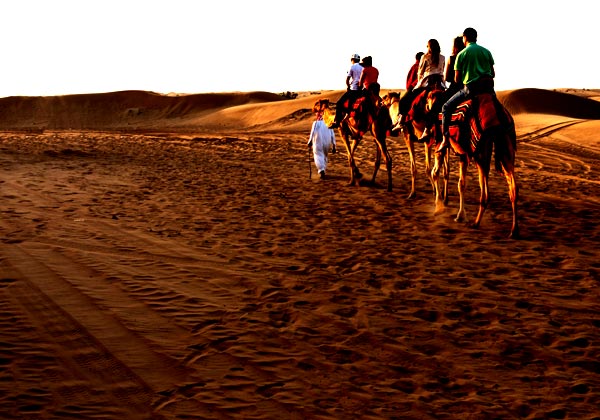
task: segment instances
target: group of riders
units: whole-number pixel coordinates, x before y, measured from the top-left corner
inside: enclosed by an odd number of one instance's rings
[[[452,114],[458,105],[473,96],[486,93],[495,96],[494,83],[494,62],[491,52],[477,43],[477,31],[470,27],[464,30],[462,35],[454,39],[452,54],[447,62],[441,53],[439,42],[435,39],[429,39],[426,53],[419,53],[415,56],[416,60],[407,75],[406,90],[399,103],[399,113],[395,120],[393,130],[399,130],[413,112],[413,107],[423,103],[423,99],[429,92],[439,90],[444,92],[443,99],[436,108],[430,110],[421,116],[426,121],[426,128],[420,138],[423,142],[432,135],[434,126],[439,125],[439,116],[441,112],[441,140],[435,150],[441,151],[449,145],[449,126]],[[374,108],[378,107],[382,102],[378,80],[379,71],[373,66],[371,57],[364,57],[361,64],[359,54],[354,54],[351,58],[352,63],[346,78],[347,90],[337,102],[335,119],[329,128],[337,128],[352,109],[352,105],[359,98],[367,98]]]
[[[319,99],[312,108],[317,117],[309,140],[321,178],[325,177],[328,150],[335,151],[335,137],[333,128],[339,127],[347,151],[350,171],[350,185],[359,185],[362,177],[354,159],[354,153],[364,134],[370,131],[377,145],[372,183],[374,183],[381,160],[385,158],[388,191],[392,191],[392,163],[385,137],[402,131],[409,150],[412,187],[410,198],[414,197],[416,166],[414,162],[414,142],[421,139],[426,145],[426,171],[435,192],[437,210],[443,207],[448,196],[447,191],[449,153],[444,152],[449,145],[459,157],[459,210],[455,220],[466,221],[465,202],[466,168],[471,160],[478,167],[480,194],[479,210],[472,227],[478,227],[489,201],[488,180],[491,158],[494,152],[496,170],[500,170],[507,181],[513,214],[510,237],[518,237],[517,204],[518,189],[514,173],[516,142],[516,134],[512,117],[496,97],[494,86],[494,60],[489,50],[477,44],[477,31],[470,27],[464,30],[461,36],[455,38],[453,51],[447,63],[437,40],[429,39],[426,53],[418,54],[407,78],[407,89],[402,97],[393,91],[381,98],[377,69],[373,67],[371,57],[364,57],[361,66],[360,57],[356,54],[351,57],[352,64],[346,78],[347,90],[337,102],[334,120],[330,123],[329,100]],[[436,151],[433,168],[429,166],[431,149]],[[439,186],[440,173],[444,176],[445,186]]]

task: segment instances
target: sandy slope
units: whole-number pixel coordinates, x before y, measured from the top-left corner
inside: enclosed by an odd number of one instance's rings
[[[327,98],[334,102],[340,97],[343,91],[302,92],[297,99],[287,100],[276,94],[265,92],[200,94],[173,96],[140,91],[117,92],[47,97],[16,97],[0,98],[0,129],[40,132],[44,130],[109,130],[146,132],[151,131],[189,133],[238,130],[251,131],[286,131],[305,132],[313,117],[311,110],[316,99]],[[521,90],[499,92],[498,96],[512,114],[532,113],[555,115],[586,119],[600,119],[600,103],[594,100],[599,93],[594,90],[581,90],[551,91],[536,89],[519,89]],[[382,95],[390,91],[399,91],[392,89],[382,89]]]
[[[548,418],[591,419],[600,417],[600,323],[599,306],[600,122],[572,112],[577,105],[584,114],[594,107],[580,95],[566,99],[561,92],[501,92],[501,99],[514,107],[519,139],[517,174],[521,187],[521,241],[507,240],[511,213],[503,179],[491,174],[492,199],[480,230],[474,231],[452,221],[457,208],[455,188],[447,212],[433,218],[433,202],[422,177],[419,181],[420,196],[408,201],[409,177],[405,147],[398,138],[389,139],[394,161],[394,192],[375,187],[348,188],[345,155],[333,155],[329,180],[310,179],[305,144],[312,117],[305,112],[320,95],[336,99],[339,92],[326,92],[283,102],[241,93],[210,108],[208,99],[197,96],[187,108],[174,102],[152,108],[153,117],[138,123],[143,132],[123,130],[123,109],[150,108],[146,93],[120,96],[123,105],[104,99],[107,108],[66,106],[64,114],[48,114],[45,102],[70,102],[70,98],[44,98],[32,109],[14,99],[14,110],[29,110],[0,117],[0,127],[16,129],[0,135],[0,412],[1,419],[185,419],[433,419]],[[41,120],[44,108],[47,121],[68,121],[79,129],[33,132]],[[368,140],[359,149],[359,163],[368,173],[374,149]],[[469,180],[468,213],[473,218],[478,197],[476,180]],[[102,132],[80,129],[89,120],[101,125]],[[167,109],[189,109],[178,115]]]

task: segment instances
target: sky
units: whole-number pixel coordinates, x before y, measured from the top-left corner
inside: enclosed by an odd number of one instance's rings
[[[429,38],[437,39],[445,56],[450,55],[453,38],[462,34],[463,28],[472,27],[478,31],[478,43],[491,51],[495,61],[497,91],[524,88],[600,88],[600,55],[596,49],[600,39],[599,20],[590,0],[505,0],[501,2],[480,1],[472,4],[434,0],[413,2],[386,0],[355,1],[351,0],[112,0],[2,0],[0,4],[0,28],[2,57],[0,96],[44,96],[138,90],[162,93],[189,93],[265,91],[278,93],[345,89],[345,79],[352,54],[369,55],[380,72],[379,81],[383,89],[402,89],[416,52],[425,51]]]

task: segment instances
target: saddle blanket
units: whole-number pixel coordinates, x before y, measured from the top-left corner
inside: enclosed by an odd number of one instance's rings
[[[510,121],[511,118],[506,111],[492,94],[480,94],[460,104],[456,109],[452,115],[449,126],[450,142],[458,153],[465,153],[472,155],[476,150],[482,135],[487,130],[502,125],[503,121]],[[500,116],[499,112],[506,114]]]
[[[417,95],[413,100],[408,112],[405,118],[405,121],[423,121],[426,115],[425,110],[425,106],[426,104],[428,91],[424,90]]]
[[[368,95],[358,97],[349,103],[348,119],[358,132],[363,134],[369,130],[374,120],[374,115],[377,110],[377,105],[373,103],[373,98]]]

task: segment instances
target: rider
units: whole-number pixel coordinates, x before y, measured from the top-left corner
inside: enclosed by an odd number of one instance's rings
[[[363,69],[361,75],[359,79],[359,89],[363,89],[367,90],[371,92],[377,96],[379,95],[379,87],[378,80],[379,72],[377,68],[372,65],[372,56],[368,56],[363,58],[362,63]]]
[[[370,94],[371,103],[376,106],[379,104],[380,100],[379,94],[380,92],[380,86],[378,80],[379,72],[377,68],[372,65],[372,56],[368,56],[363,58],[362,62],[363,68],[359,81],[359,89],[366,91]]]
[[[448,126],[453,112],[458,105],[469,97],[475,95],[485,93],[489,93],[495,96],[494,83],[495,72],[494,67],[494,61],[491,52],[485,48],[477,44],[477,31],[470,27],[463,30],[463,40],[466,46],[457,56],[454,68],[456,81],[462,81],[464,85],[463,88],[453,95],[442,107],[442,126],[443,140],[438,147],[436,151],[441,152],[449,143],[449,130]]]
[[[445,89],[444,78],[445,57],[439,52],[441,51],[439,43],[436,39],[429,39],[427,46],[427,51],[421,58],[418,71],[418,81],[413,90],[423,87],[428,87],[432,88],[436,85]]]
[[[419,51],[415,56],[415,61],[409,70],[406,80],[406,92],[412,91],[416,85],[418,81],[418,71],[420,60],[424,53]]]
[[[413,91],[418,93],[415,97],[424,90],[432,90],[437,88],[445,90],[444,72],[445,66],[445,57],[440,53],[441,49],[439,43],[436,39],[429,39],[427,46],[427,51],[421,59],[418,71],[418,81]],[[426,139],[430,134],[430,126],[436,122],[435,114],[433,117],[427,118],[427,125],[420,138],[422,140]]]
[[[406,79],[406,89],[404,95],[401,96],[399,100],[399,105],[397,118],[395,126],[394,125],[393,130],[397,130],[401,128],[402,118],[402,114],[406,115],[408,113],[411,103],[414,98],[411,93],[418,81],[418,71],[420,60],[424,53],[419,51],[415,56],[415,61],[408,71]],[[410,99],[404,99],[408,97]]]
[[[346,82],[347,90],[337,102],[336,105],[336,112],[334,121],[330,126],[330,128],[338,128],[347,111],[344,105],[346,101],[352,101],[360,96],[359,83],[360,78],[363,68],[360,63],[360,56],[357,54],[353,54],[351,58],[352,65],[351,66],[347,73]]]
[[[464,42],[462,36],[458,36],[453,39],[453,45],[451,54],[447,60],[445,69],[444,78],[448,86],[446,93],[446,98],[448,99],[454,95],[458,90],[462,89],[463,85],[462,80],[455,80],[455,76],[454,65],[456,61],[456,57],[460,51],[462,51],[465,47]]]
[[[444,76],[445,58],[440,52],[441,50],[439,43],[436,39],[430,39],[427,44],[427,51],[420,59],[417,73],[418,79],[413,89],[402,97],[400,104],[400,108],[401,112],[408,112],[417,96],[425,90],[431,90],[436,87],[445,88]],[[422,140],[429,135],[429,130],[427,127],[421,138]]]

